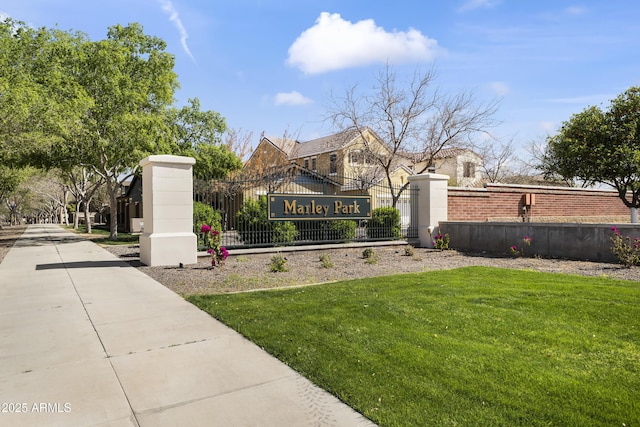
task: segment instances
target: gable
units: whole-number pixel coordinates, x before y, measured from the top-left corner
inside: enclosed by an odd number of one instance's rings
[[[298,159],[308,157],[317,156],[321,154],[337,152],[349,148],[356,148],[359,146],[364,148],[365,144],[362,138],[364,137],[368,145],[372,148],[374,152],[381,152],[377,150],[384,150],[388,152],[387,148],[376,134],[370,128],[365,128],[361,133],[357,130],[350,130],[339,132],[335,134],[304,142],[299,142],[295,148],[296,151],[289,154],[290,159]]]
[[[267,168],[288,163],[288,155],[282,148],[277,146],[274,142],[267,138],[262,138],[258,145],[252,153],[250,157],[245,164],[245,169],[250,169],[257,171]],[[287,146],[283,144],[283,148],[287,148]]]

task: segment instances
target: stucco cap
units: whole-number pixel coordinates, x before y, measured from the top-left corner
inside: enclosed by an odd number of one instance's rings
[[[190,165],[194,165],[197,161],[191,157],[171,155],[151,155],[139,161],[140,166],[143,167],[151,163],[162,164],[171,164]]]

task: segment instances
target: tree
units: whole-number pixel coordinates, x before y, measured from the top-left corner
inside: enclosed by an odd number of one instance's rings
[[[65,63],[64,74],[79,89],[68,97],[72,100],[89,100],[81,103],[81,114],[68,115],[75,119],[74,123],[60,128],[56,134],[60,140],[50,143],[46,155],[54,158],[53,165],[65,168],[77,165],[90,169],[105,182],[110,201],[110,239],[117,240],[117,199],[121,179],[137,167],[139,160],[149,154],[174,151],[173,146],[165,131],[166,121],[166,111],[173,101],[173,96],[178,84],[176,75],[173,70],[174,58],[165,52],[166,44],[161,39],[144,34],[140,24],[131,24],[125,27],[118,25],[109,28],[107,38],[97,42],[82,40],[64,53],[72,60]],[[62,161],[60,153],[65,153],[67,159]]]
[[[22,179],[31,173],[25,172],[24,165],[40,166],[42,162],[41,149],[46,144],[55,145],[59,139],[53,135],[75,121],[72,111],[82,111],[77,107],[87,100],[77,95],[78,86],[73,84],[63,71],[65,62],[70,59],[64,53],[65,47],[72,47],[81,37],[55,30],[33,29],[20,22],[6,19],[0,23],[0,198],[6,202],[6,197],[17,189]]]
[[[253,136],[253,132],[248,131],[244,131],[241,129],[227,129],[225,135],[225,144],[230,152],[232,152],[242,161],[247,160],[251,153],[251,145]]]
[[[236,154],[229,149],[229,145],[221,140],[226,128],[225,120],[219,113],[212,111],[201,111],[199,99],[188,99],[189,105],[178,109],[169,110],[168,126],[172,139],[177,144],[179,154],[193,157],[197,160],[193,170],[197,177],[210,178],[223,178],[231,171],[242,169],[242,162]]]
[[[79,223],[79,213],[81,208],[83,208],[86,228],[86,232],[90,234],[92,230],[90,211],[91,203],[96,192],[100,189],[103,184],[103,179],[92,170],[84,166],[76,166],[71,168],[62,170],[62,174],[69,190],[76,199],[76,208],[74,216],[74,221],[73,225],[74,229],[78,229]]]
[[[547,139],[547,147],[540,166],[546,177],[572,181],[578,180],[587,184],[602,184],[610,186],[617,190],[619,197],[630,210],[632,223],[638,221],[637,213],[640,206],[640,87],[631,87],[612,101],[606,110],[602,110],[598,107],[592,106],[579,113],[573,115],[570,120],[563,123],[559,132]]]
[[[463,91],[453,95],[443,95],[439,89],[431,90],[436,75],[433,69],[424,72],[416,71],[410,81],[405,84],[398,79],[394,70],[387,64],[377,76],[377,82],[371,93],[359,94],[356,86],[351,87],[342,98],[332,100],[327,117],[341,131],[354,130],[363,135],[367,128],[373,130],[386,145],[387,150],[379,150],[363,138],[366,154],[373,157],[376,164],[383,170],[391,193],[393,206],[395,206],[401,194],[409,186],[408,182],[396,189],[392,184],[392,173],[405,157],[416,167],[415,173],[423,173],[433,166],[437,154],[445,148],[470,146],[472,138],[495,124],[493,116],[497,109],[497,102],[480,103],[476,102],[473,92]]]
[[[491,140],[487,140],[477,145],[476,150],[482,158],[482,174],[485,182],[493,183],[504,182],[510,177],[514,175],[512,165],[516,159],[514,149],[513,140],[503,143],[499,141]]]

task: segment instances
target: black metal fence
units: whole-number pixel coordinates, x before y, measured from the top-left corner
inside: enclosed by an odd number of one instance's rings
[[[401,192],[394,207],[390,189],[385,180],[369,180],[359,176],[348,177],[318,173],[292,165],[291,167],[259,176],[241,175],[223,180],[194,178],[194,230],[201,242],[200,228],[203,222],[220,232],[221,244],[228,248],[263,247],[358,241],[390,240],[417,237],[417,228],[414,224],[417,217],[417,189],[409,186]],[[269,221],[267,217],[267,194],[288,194],[351,196],[369,196],[371,200],[372,218],[365,220],[360,219]],[[397,195],[401,186],[397,185],[392,193]]]

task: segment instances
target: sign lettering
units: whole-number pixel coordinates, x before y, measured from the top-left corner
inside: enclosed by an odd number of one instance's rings
[[[334,196],[299,194],[268,194],[268,219],[273,221],[284,220],[326,220],[349,219],[371,219],[371,200],[370,196]]]

